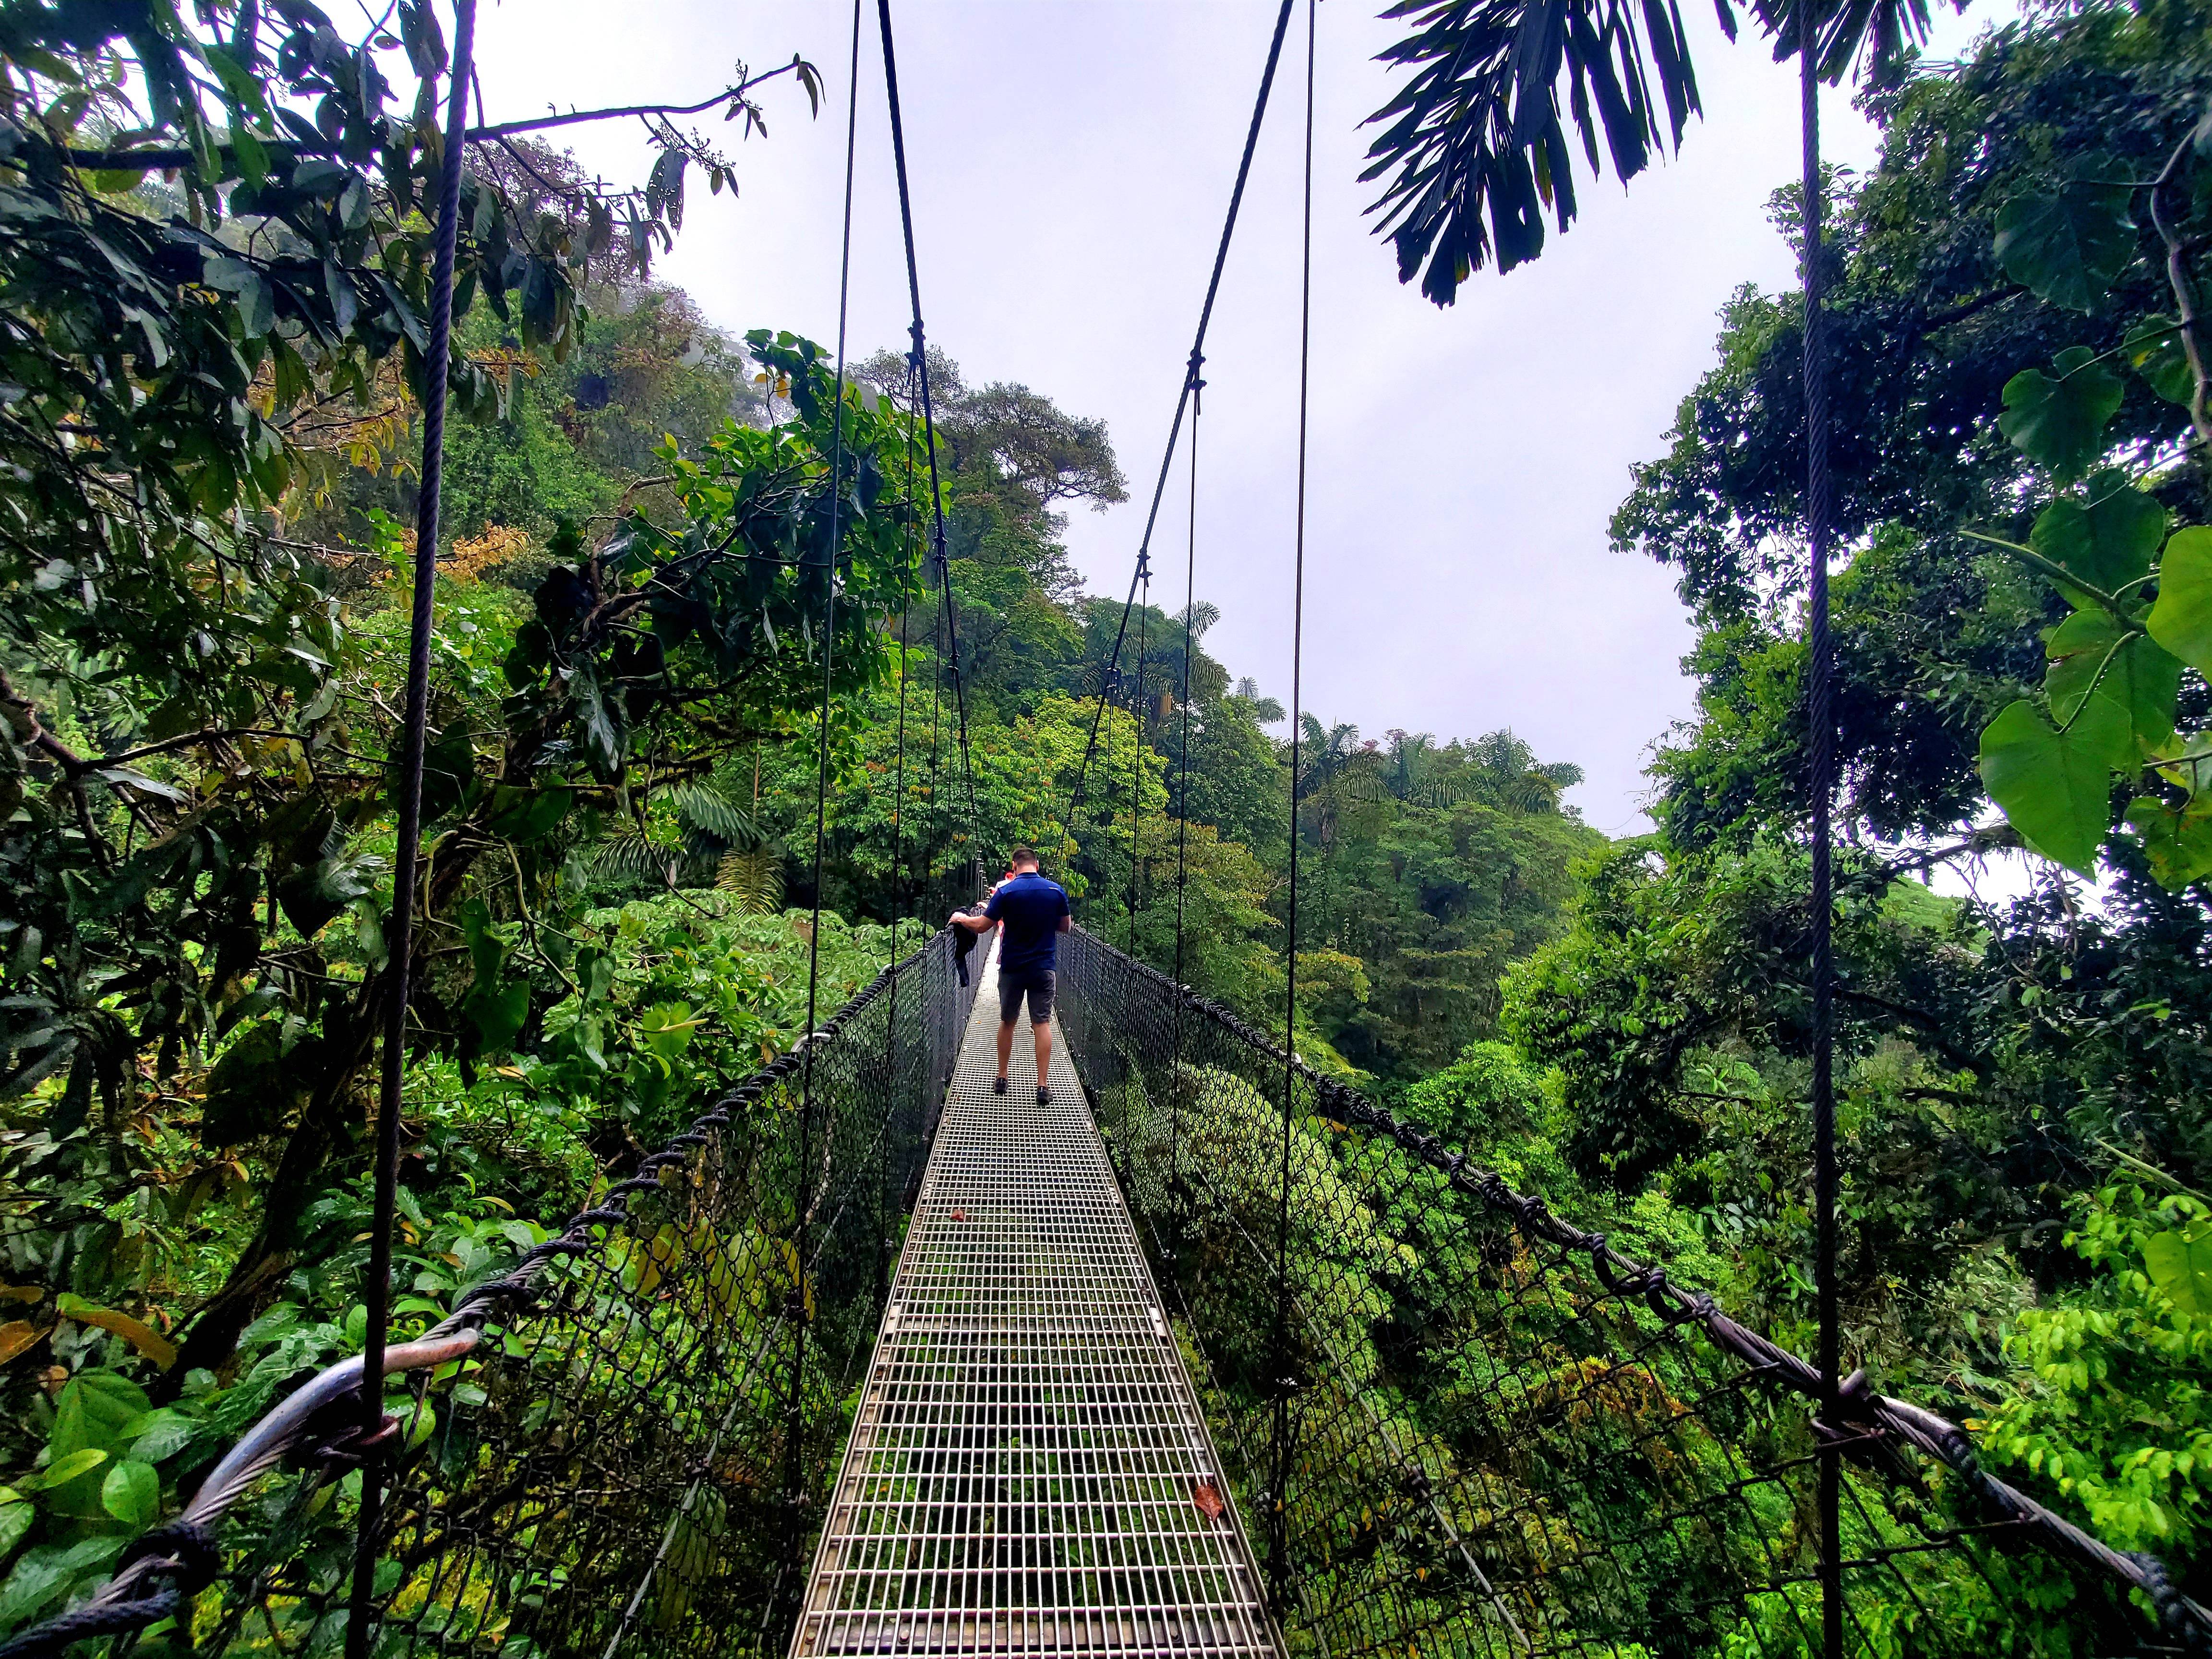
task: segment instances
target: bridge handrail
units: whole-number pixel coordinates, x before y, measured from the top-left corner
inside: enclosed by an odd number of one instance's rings
[[[1643,1297],[1654,1314],[1670,1323],[1695,1324],[1715,1344],[1759,1374],[1817,1404],[1822,1396],[1822,1376],[1814,1365],[1722,1311],[1711,1292],[1674,1283],[1662,1266],[1638,1261],[1612,1245],[1604,1232],[1584,1230],[1553,1211],[1540,1196],[1524,1194],[1421,1125],[1370,1100],[1357,1090],[1319,1072],[1226,1006],[1126,953],[1095,933],[1079,928],[1087,945],[1107,954],[1119,968],[1228,1032],[1277,1066],[1288,1066],[1310,1091],[1317,1109],[1331,1121],[1387,1139],[1447,1178],[1452,1187],[1506,1217],[1522,1235],[1586,1257],[1609,1293]],[[2118,1550],[1982,1467],[1970,1431],[1940,1413],[1911,1401],[1872,1392],[1863,1370],[1854,1370],[1839,1385],[1847,1425],[1815,1425],[1816,1432],[1849,1444],[1872,1428],[1897,1436],[1955,1472],[1993,1512],[2025,1529],[2050,1552],[2144,1594],[2163,1627],[2193,1653],[2212,1652],[2212,1611],[2182,1592],[2160,1559],[2147,1553]]]
[[[305,1448],[331,1467],[344,1467],[363,1449],[350,1426],[358,1418],[364,1357],[356,1353],[317,1370],[241,1433],[179,1514],[134,1539],[107,1582],[83,1605],[0,1642],[0,1659],[47,1659],[81,1641],[137,1631],[179,1614],[192,1595],[222,1574],[216,1526],[261,1479]],[[746,1104],[796,1075],[810,1047],[831,1042],[901,979],[923,968],[931,951],[951,930],[945,927],[929,936],[908,955],[887,965],[820,1026],[728,1091],[689,1126],[639,1163],[636,1172],[568,1218],[558,1231],[525,1252],[507,1272],[467,1288],[447,1315],[420,1336],[387,1347],[382,1374],[387,1376],[441,1366],[465,1357],[478,1345],[488,1324],[528,1304],[548,1264],[598,1249],[593,1231],[630,1222],[633,1197],[661,1188],[660,1170],[684,1164]],[[402,1425],[387,1414],[380,1438],[396,1436]]]

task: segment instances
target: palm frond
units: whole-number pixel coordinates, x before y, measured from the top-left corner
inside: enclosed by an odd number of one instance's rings
[[[1577,215],[1574,173],[1584,163],[1594,178],[1604,173],[1600,143],[1623,185],[1680,143],[1690,114],[1704,112],[1677,0],[1399,0],[1383,16],[1410,20],[1411,32],[1379,57],[1411,74],[1395,97],[1369,119],[1383,129],[1370,145],[1364,181],[1394,174],[1370,212],[1379,216],[1376,232],[1394,242],[1401,283],[1420,276],[1423,295],[1438,306],[1453,304],[1459,286],[1487,264],[1504,272],[1542,252],[1547,211],[1562,234]],[[1838,84],[1857,60],[1872,85],[1892,85],[1930,26],[1928,0],[1747,0],[1754,19],[1775,43],[1777,60],[1796,56],[1799,15],[1811,5],[1820,77]],[[1734,0],[1713,0],[1723,30],[1732,41],[1737,31]]]
[[[758,915],[773,915],[781,910],[784,893],[783,860],[780,850],[765,844],[726,853],[720,860],[715,884],[720,890],[732,896],[740,913]]]
[[[667,799],[684,824],[725,847],[750,847],[759,840],[755,821],[748,806],[740,803],[712,779],[677,784],[669,789]]]
[[[1369,119],[1384,128],[1370,146],[1364,180],[1396,173],[1370,210],[1382,216],[1376,231],[1395,243],[1401,283],[1421,274],[1423,294],[1440,307],[1454,302],[1460,283],[1493,260],[1501,273],[1541,253],[1547,210],[1563,233],[1577,215],[1571,120],[1591,176],[1601,176],[1601,134],[1615,175],[1625,183],[1680,140],[1689,115],[1702,109],[1676,0],[1402,0],[1383,15],[1412,20],[1413,32],[1381,53],[1382,60],[1413,70],[1399,94]],[[1715,0],[1725,29],[1735,33],[1729,0]]]
[[[1542,769],[1532,769],[1508,784],[1502,792],[1504,805],[1510,810],[1533,816],[1558,812],[1562,787]]]
[[[672,872],[687,859],[684,848],[659,842],[631,828],[609,836],[590,849],[588,868],[592,880],[607,882],[630,882],[657,885],[665,884],[672,878]]]

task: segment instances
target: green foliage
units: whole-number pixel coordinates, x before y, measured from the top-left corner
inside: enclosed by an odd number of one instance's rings
[[[2204,1300],[2205,1264],[2197,1261],[2212,1211],[2191,1194],[2172,1194],[2153,1201],[2138,1186],[2106,1188],[2081,1200],[2066,1242],[2095,1274],[2086,1293],[2060,1304],[2023,1311],[2007,1342],[2025,1375],[1978,1426],[1989,1455],[2048,1481],[2086,1511],[2098,1536],[2113,1547],[2187,1559],[2197,1553],[2212,1521],[2212,1395],[2204,1385],[2212,1352],[2212,1306]]]
[[[2057,862],[2085,874],[2092,872],[2110,818],[2111,769],[2118,750],[2130,738],[2124,714],[2110,699],[2087,698],[2063,727],[2054,728],[2032,702],[2019,700],[2003,710],[1982,734],[1981,775],[1990,795],[2026,843]]]
[[[2008,201],[1997,214],[1994,252],[2008,276],[2046,301],[2083,313],[2095,312],[2113,282],[2135,255],[2130,188],[2110,177],[2121,165],[2109,157],[2091,155],[2077,162],[2077,175],[2052,191],[2024,192]]]
[[[2070,347],[2054,361],[2055,375],[2046,375],[2040,368],[2026,368],[2005,384],[2003,394],[2005,410],[1998,422],[2001,432],[2032,459],[2063,480],[2077,477],[2103,455],[2105,428],[2118,412],[2125,395],[2121,380],[2101,366],[2090,347]]]

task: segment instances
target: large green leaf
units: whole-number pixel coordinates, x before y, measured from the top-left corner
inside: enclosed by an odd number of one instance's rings
[[[464,717],[453,721],[425,748],[422,786],[422,819],[427,825],[456,811],[470,796],[477,781],[476,762],[471,723]]]
[[[2107,759],[2112,767],[2126,769],[2140,762],[2136,738],[2157,750],[2171,744],[2182,664],[2173,656],[2139,633],[2130,633],[2102,609],[2076,611],[2052,632],[2045,650],[2051,660],[2045,687],[2053,718],[2063,724],[2074,721],[2085,697],[2110,701],[2118,711],[2118,719],[2095,722],[2096,729],[2112,728],[2118,741]]]
[[[2154,1236],[2145,1242],[2143,1251],[2146,1272],[2153,1283],[2181,1312],[2198,1316],[2212,1315],[2212,1222],[2200,1219],[2184,1229],[2174,1229]]]
[[[2110,821],[2111,767],[2108,758],[2125,738],[2124,718],[2109,698],[2091,699],[2067,731],[2058,731],[2031,702],[2016,701],[2002,711],[1980,734],[1979,770],[1986,788],[2024,842],[2041,854],[2085,876],[2092,873]]]
[[[462,1011],[473,1025],[476,1054],[496,1053],[508,1048],[529,1016],[530,992],[527,980],[518,977],[506,982],[477,986],[463,1001]]]
[[[2125,821],[2140,836],[2154,878],[2168,889],[2178,890],[2212,874],[2212,816],[2180,812],[2156,798],[2140,797],[2129,803]]]
[[[54,1426],[47,1442],[51,1457],[56,1463],[73,1454],[94,1448],[112,1455],[121,1449],[125,1430],[151,1408],[144,1392],[127,1378],[111,1372],[86,1370],[78,1373],[64,1386],[55,1401]],[[81,1517],[100,1517],[106,1514],[101,1498],[102,1476],[100,1464],[90,1464],[72,1479],[52,1485],[44,1500],[58,1513]]]
[[[2166,530],[2168,514],[2156,500],[2130,485],[2118,473],[2101,473],[2089,482],[2086,501],[2065,497],[2055,501],[2037,518],[2029,538],[2031,547],[2105,593],[2111,594],[2147,576]],[[2085,593],[2061,584],[2061,592],[2076,607],[2094,604]]]
[[[101,1484],[102,1505],[111,1516],[136,1532],[149,1526],[160,1513],[160,1476],[149,1463],[126,1458],[110,1465]]]
[[[47,1546],[27,1551],[0,1585],[0,1630],[15,1630],[38,1612],[63,1599],[81,1583],[99,1576],[122,1552],[129,1540],[118,1534],[87,1538],[68,1546]]]
[[[2159,571],[2159,594],[2145,624],[2152,638],[2182,661],[2203,672],[2212,672],[2212,528],[2194,526],[2177,532],[2166,543]]]
[[[2154,315],[2136,325],[2128,335],[2123,349],[2129,362],[2159,397],[2185,407],[2193,400],[2194,380],[2174,319]]]
[[[301,1101],[303,1069],[287,1057],[280,1020],[271,1018],[254,1026],[227,1049],[209,1074],[203,1101],[200,1135],[202,1146],[211,1148],[232,1146],[274,1132]]]
[[[276,885],[276,894],[286,917],[305,939],[313,939],[328,922],[357,900],[371,895],[385,866],[384,860],[361,849],[341,847],[335,854],[297,867]]]
[[[2054,362],[2055,378],[2039,368],[2025,369],[2008,381],[2002,391],[2004,410],[1999,420],[2000,429],[2027,456],[2063,478],[2078,477],[2102,456],[2106,447],[2103,433],[2124,398],[2124,383],[2098,362],[2087,347],[2074,347],[2059,353]]]
[[[564,821],[574,802],[573,792],[558,785],[528,790],[503,785],[495,787],[492,803],[494,814],[487,827],[493,836],[526,845],[549,835]]]
[[[1999,213],[1995,249],[2006,274],[2052,303],[2084,312],[2093,311],[2103,301],[2113,279],[2135,255],[2136,237],[2130,211],[2130,189],[2125,185],[2073,180],[2053,193],[2033,192],[2014,197]]]

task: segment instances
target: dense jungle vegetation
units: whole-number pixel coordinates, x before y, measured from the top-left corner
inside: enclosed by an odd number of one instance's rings
[[[1656,830],[1611,842],[1579,821],[1568,760],[1538,756],[1509,730],[1364,736],[1309,714],[1293,769],[1285,710],[1204,649],[1217,611],[1140,609],[1081,808],[1062,818],[1121,620],[1119,601],[1085,593],[1068,563],[1064,515],[1123,500],[1114,446],[1082,415],[931,359],[975,793],[971,840],[904,357],[890,351],[840,386],[821,347],[769,326],[734,337],[651,259],[681,229],[687,168],[721,190],[731,164],[670,128],[642,192],[612,193],[527,137],[473,150],[441,557],[423,895],[402,1162],[404,1301],[410,1320],[433,1319],[804,1028],[822,583],[842,585],[831,719],[823,995],[830,1006],[965,896],[977,856],[1042,848],[1090,927],[1163,967],[1174,964],[1177,837],[1188,839],[1183,979],[1279,1030],[1287,949],[1298,952],[1297,1047],[1631,1249],[1696,1265],[1726,1306],[1801,1351],[1809,1343],[1798,304],[1747,286],[1728,305],[1715,362],[1640,469],[1613,533],[1675,571],[1697,627],[1695,720],[1667,736],[1653,768]],[[82,28],[10,9],[0,33],[0,1634],[60,1607],[303,1371],[358,1346],[375,1035],[392,979],[391,775],[409,600],[435,129],[385,77],[442,62],[428,10],[404,3],[390,46],[347,44],[295,5],[192,54],[146,18]],[[2197,793],[2212,708],[2212,533],[2194,335],[2181,325],[2212,217],[2212,19],[2203,6],[2081,4],[2030,15],[1869,94],[1881,164],[1839,177],[1832,291],[1841,518],[1852,554],[1837,580],[1846,787],[1838,926],[1848,1349],[1887,1388],[1978,1425],[1991,1461],[2122,1547],[2212,1573],[2212,811]],[[1929,877],[1993,854],[2024,861],[2033,885],[1981,903]],[[857,473],[833,518],[827,458],[838,419]],[[158,167],[119,156],[144,129],[187,152]],[[1299,838],[1298,939],[1286,939],[1285,872]]]

